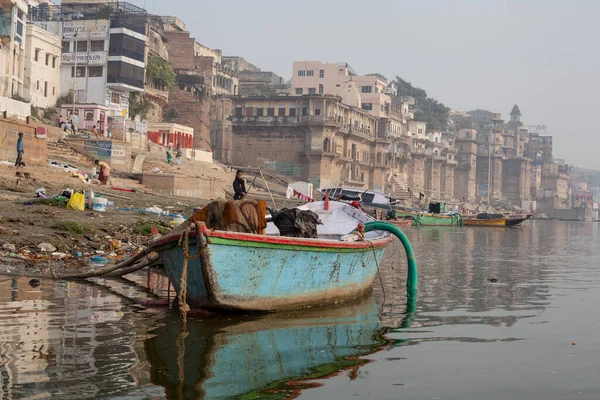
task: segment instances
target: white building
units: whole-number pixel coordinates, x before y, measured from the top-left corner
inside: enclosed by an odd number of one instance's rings
[[[61,40],[59,36],[46,31],[32,24],[28,24],[26,28],[26,47],[24,83],[23,97],[31,102],[32,106],[43,108],[51,107],[55,106],[60,95]]]
[[[14,94],[23,97],[26,36],[26,29],[28,9],[28,2],[24,0],[0,0],[0,96],[7,97],[12,97]]]
[[[84,4],[63,3],[53,15],[41,11],[33,16],[35,24],[62,37],[62,53],[60,79],[61,95],[74,94],[75,103],[96,104],[108,107],[110,116],[129,116],[129,101],[131,93],[140,93],[144,91],[147,22],[147,14],[145,10],[124,2],[108,2],[104,3]]]

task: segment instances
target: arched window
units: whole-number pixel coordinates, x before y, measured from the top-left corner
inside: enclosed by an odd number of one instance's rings
[[[325,152],[329,152],[331,151],[330,140],[327,138],[326,138],[323,143],[323,151]]]
[[[381,164],[382,162],[382,155],[379,151],[376,156],[376,163]]]

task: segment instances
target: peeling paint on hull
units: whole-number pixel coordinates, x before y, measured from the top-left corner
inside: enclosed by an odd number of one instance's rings
[[[201,242],[206,241],[206,246],[200,257],[188,260],[187,302],[191,307],[254,311],[271,311],[319,306],[347,301],[358,297],[369,291],[386,246],[392,239],[388,234],[377,240],[352,243],[327,240],[272,237],[224,232],[212,232],[204,231],[205,235],[198,235],[196,240],[190,240],[190,255],[196,255]],[[175,238],[166,238],[165,243],[172,243],[171,247],[159,253],[176,290],[180,290],[180,280],[184,256]]]

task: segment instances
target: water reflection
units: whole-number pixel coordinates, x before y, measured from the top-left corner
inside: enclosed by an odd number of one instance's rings
[[[419,377],[438,375],[437,385],[444,388],[443,374],[459,365],[485,367],[488,359],[496,364],[505,357],[506,366],[521,356],[529,367],[539,359],[568,363],[562,355],[549,358],[566,335],[569,349],[572,341],[593,343],[597,326],[588,316],[596,315],[594,297],[600,286],[600,250],[597,246],[600,228],[599,224],[534,223],[523,229],[463,229],[441,228],[410,229],[408,233],[417,254],[420,275],[418,301],[406,301],[406,258],[399,243],[395,243],[386,254],[373,295],[358,302],[331,309],[260,316],[243,316],[189,320],[184,352],[178,352],[179,319],[161,310],[145,310],[138,305],[142,299],[169,296],[169,280],[160,273],[134,275],[122,280],[98,280],[95,284],[43,281],[39,288],[30,287],[27,279],[0,279],[0,399],[66,399],[259,398],[282,399],[299,395],[315,398],[351,398],[363,385],[375,391],[364,396],[375,398],[398,398],[398,386],[387,392],[374,389],[395,386],[397,377],[385,375],[402,372],[413,393],[424,393],[429,386]],[[592,351],[575,360],[588,368],[584,371],[597,371],[597,360]],[[461,389],[478,385],[464,382],[455,389],[451,398],[460,398]],[[585,322],[587,330],[577,329],[578,339],[565,321],[576,327]],[[536,346],[551,334],[554,341],[548,346]],[[346,380],[343,385],[327,385],[340,379]],[[326,386],[306,391],[315,386],[314,380]],[[436,392],[424,398],[446,397]],[[184,368],[180,369],[177,356],[181,354]],[[428,363],[419,362],[427,351]],[[550,387],[555,382],[537,379]],[[479,393],[486,393],[486,387],[479,387]],[[538,365],[527,371],[546,367]]]
[[[166,388],[168,398],[195,399],[227,399],[242,395],[246,398],[262,398],[268,394],[270,398],[286,398],[299,389],[310,386],[304,380],[324,377],[344,369],[354,368],[351,373],[357,373],[358,367],[367,361],[356,357],[371,353],[383,345],[377,306],[371,297],[356,304],[351,304],[332,309],[254,317],[237,317],[209,320],[189,320],[187,326],[189,335],[185,338],[185,349],[183,354],[178,354],[176,344],[180,329],[179,317],[175,316],[167,318],[164,326],[152,331],[155,336],[145,342],[146,355],[152,366],[151,370],[152,382]],[[185,368],[180,370],[178,357],[183,357]]]

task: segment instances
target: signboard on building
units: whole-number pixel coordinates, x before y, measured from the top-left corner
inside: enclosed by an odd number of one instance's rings
[[[147,125],[147,121],[143,120],[139,122],[136,122],[135,125],[135,131],[138,132],[143,133],[147,133],[148,129]]]
[[[83,40],[97,38],[104,38],[108,37],[109,29],[110,24],[108,20],[79,20],[75,21],[67,21],[63,22],[62,36],[66,39],[70,39],[75,38]]]
[[[480,184],[479,187],[479,195],[482,196],[487,196],[488,192],[488,185],[486,184]]]
[[[62,53],[62,64],[73,64],[76,62],[77,64],[102,65],[107,63],[107,52],[90,52],[88,53]]]
[[[121,140],[125,140],[125,118],[120,116],[114,116],[112,117],[108,117],[108,121],[109,131],[113,139]]]
[[[126,163],[126,149],[125,145],[122,145],[113,143],[112,146],[112,153],[111,160],[113,165],[125,165]]]

